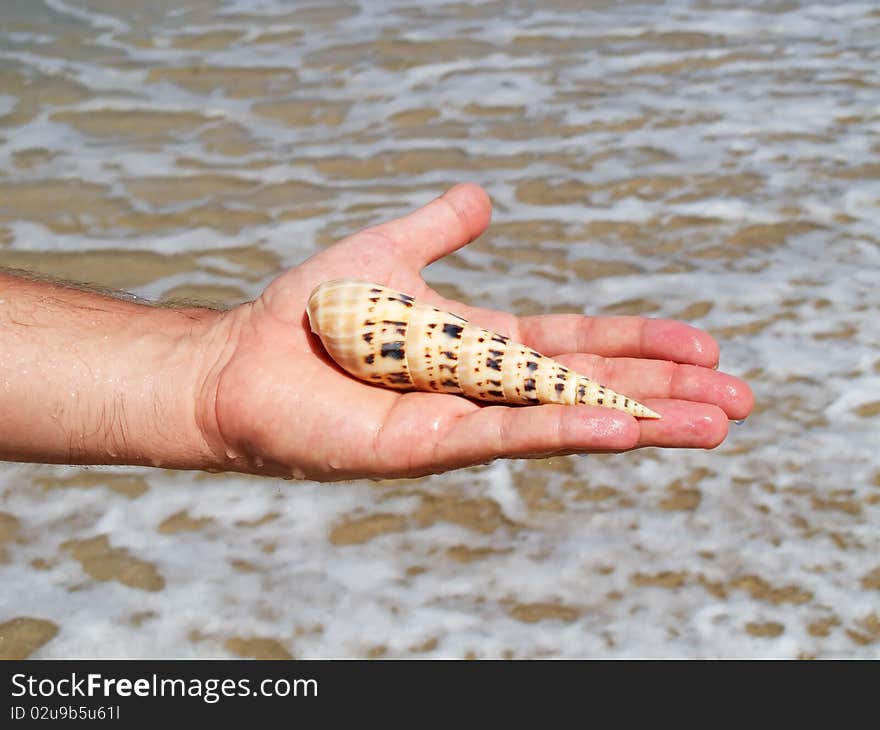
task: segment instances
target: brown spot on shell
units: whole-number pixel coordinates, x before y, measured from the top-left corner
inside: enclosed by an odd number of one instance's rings
[[[382,357],[389,357],[400,360],[404,359],[405,355],[405,343],[402,341],[393,341],[395,342],[383,343],[381,347],[381,353]]]
[[[410,308],[413,306],[414,298],[408,295],[404,294],[397,294],[396,296],[388,297],[388,301],[396,301],[401,303],[408,308]]]

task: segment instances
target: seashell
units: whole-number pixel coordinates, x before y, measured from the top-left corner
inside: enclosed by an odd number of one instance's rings
[[[307,308],[311,329],[321,340],[330,357],[349,374],[368,383],[398,390],[420,390],[463,395],[474,400],[529,405],[554,403],[568,405],[597,405],[624,411],[638,418],[661,418],[658,414],[639,403],[571,370],[558,362],[504,336],[471,324],[465,319],[378,284],[346,279],[324,282],[311,293]]]

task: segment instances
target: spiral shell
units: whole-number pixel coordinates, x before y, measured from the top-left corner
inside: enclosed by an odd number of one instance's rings
[[[348,373],[371,384],[399,390],[420,390],[463,395],[474,400],[529,405],[553,403],[567,405],[597,405],[624,411],[638,418],[661,418],[658,414],[639,403],[572,371],[558,362],[504,336],[471,324],[462,317],[439,309],[379,284],[344,279],[325,282],[312,291],[307,308],[311,329],[321,340],[330,357]]]

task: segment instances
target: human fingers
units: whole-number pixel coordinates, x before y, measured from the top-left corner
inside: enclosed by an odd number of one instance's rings
[[[730,422],[726,413],[720,407],[710,404],[679,400],[648,399],[645,404],[662,415],[661,419],[644,419],[639,421],[640,430],[637,447],[695,448],[712,449],[720,445],[727,436]]]
[[[628,414],[599,407],[542,405],[527,407],[488,406],[464,414],[443,434],[433,455],[438,464],[446,468],[487,462],[499,458],[527,458],[548,456],[567,453],[624,451],[637,445],[640,438],[639,424]]]
[[[428,204],[402,217],[369,229],[371,233],[379,234],[392,243],[396,254],[418,270],[465,245],[480,235],[487,228],[491,214],[491,202],[486,192],[478,184],[464,183],[455,186]]]
[[[736,377],[710,368],[673,362],[668,360],[650,360],[634,358],[610,358],[589,354],[572,353],[556,356],[558,360],[573,370],[641,402],[651,398],[673,399],[715,405],[722,409],[728,418],[736,420],[747,418],[754,405],[754,396],[748,384]]]
[[[667,360],[713,368],[718,364],[719,349],[715,340],[707,333],[683,322],[672,320],[629,316],[591,317],[574,314],[555,314],[524,317],[519,319],[519,331],[524,343],[549,356],[573,352],[595,353],[607,357],[634,357]]]
[[[714,449],[727,435],[728,419],[722,410],[714,405],[664,399],[651,399],[645,404],[663,414],[662,420],[638,420],[623,412],[596,406],[577,406],[549,405],[514,407],[499,405],[480,406],[461,398],[441,394],[411,393],[399,397],[372,441],[373,455],[371,472],[382,477],[417,476],[484,463],[500,458],[531,458],[580,453],[620,452],[646,446]]]
[[[528,458],[577,453],[619,452],[646,446],[711,449],[719,445],[727,435],[729,422],[725,413],[717,406],[671,400],[654,399],[645,404],[664,415],[660,420],[638,420],[622,412],[601,407],[548,405],[521,407],[489,406],[464,415],[445,435],[434,455],[437,462],[445,468],[486,462],[496,458]]]

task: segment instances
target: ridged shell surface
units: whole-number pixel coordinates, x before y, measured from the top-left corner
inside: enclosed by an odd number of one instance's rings
[[[331,358],[348,373],[369,383],[399,390],[421,390],[463,395],[476,400],[527,405],[554,403],[568,405],[598,405],[623,411],[640,418],[660,418],[659,414],[628,398],[507,337],[471,324],[461,317],[416,300],[412,297],[378,284],[346,279],[325,282],[317,287],[310,296],[307,311],[312,331],[319,337]]]

